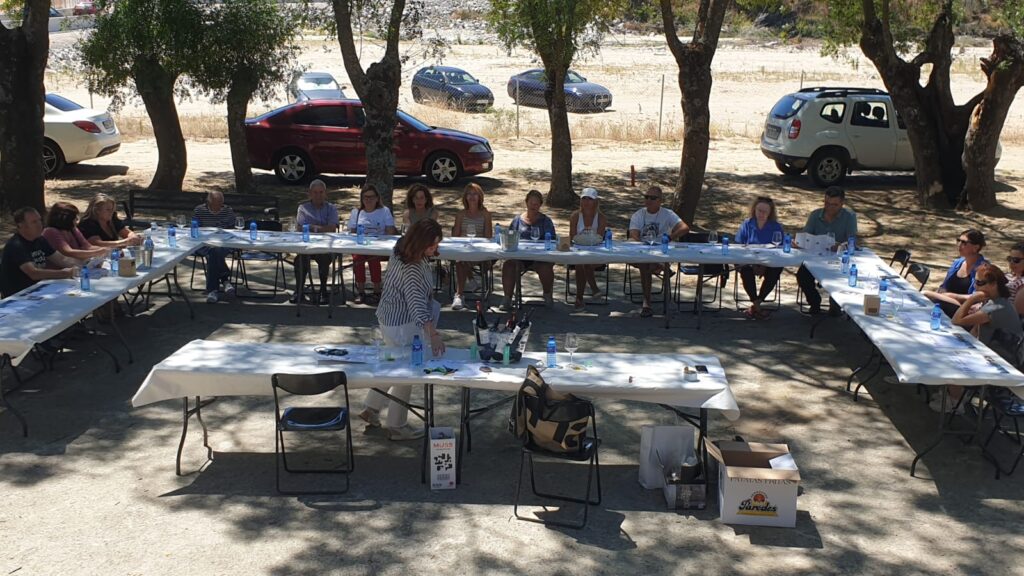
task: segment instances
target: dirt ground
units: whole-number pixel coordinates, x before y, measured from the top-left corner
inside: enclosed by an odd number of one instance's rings
[[[358,430],[352,493],[338,498],[288,498],[274,494],[272,402],[256,398],[223,399],[205,411],[216,458],[205,466],[200,432],[189,430],[181,478],[173,474],[182,408],[172,401],[133,410],[128,403],[152,365],[194,338],[320,343],[368,342],[374,322],[372,308],[339,309],[331,321],[320,308],[297,317],[284,300],[198,305],[192,321],[183,303],[158,300],[155,308],[122,323],[136,360],[117,374],[92,340],[75,341],[50,373],[41,374],[10,399],[29,417],[31,436],[21,439],[9,415],[0,413],[0,574],[396,574],[458,571],[473,574],[721,574],[1021,574],[1024,493],[1018,476],[996,480],[976,446],[949,439],[924,459],[918,478],[909,477],[910,460],[931,441],[936,418],[913,389],[872,380],[858,403],[843,391],[846,379],[870,349],[853,323],[831,319],[809,340],[810,320],[797,313],[792,269],[783,276],[783,309],[766,322],[748,322],[734,309],[730,277],[722,313],[710,314],[699,332],[688,312],[676,315],[671,330],[661,329],[660,318],[641,319],[621,295],[622,269],[613,268],[611,306],[576,314],[564,304],[535,315],[538,338],[571,330],[581,334],[583,351],[714,353],[722,360],[742,413],[734,423],[712,414],[712,438],[787,442],[803,475],[795,530],[724,526],[713,509],[689,515],[666,512],[659,493],[643,490],[636,482],[640,424],[674,422],[669,412],[632,402],[602,402],[598,407],[604,499],[584,531],[550,530],[511,517],[519,454],[505,430],[503,409],[474,421],[474,452],[466,459],[466,482],[453,492],[430,492],[418,482],[416,450]],[[719,54],[713,108],[717,130],[709,162],[708,185],[695,225],[734,231],[754,195],[767,194],[779,201],[782,224],[794,230],[821,201],[821,193],[804,177],[782,177],[756,147],[761,123],[774,100],[798,85],[800,71],[829,83],[879,85],[867,66],[832,62],[809,49],[751,47],[730,43]],[[855,174],[845,183],[866,244],[884,255],[904,246],[939,275],[956,253],[955,236],[966,227],[980,227],[991,239],[985,254],[1000,260],[1022,233],[1024,158],[1024,105],[1015,104],[997,175],[999,207],[983,214],[923,210],[915,204],[912,175]],[[613,227],[622,231],[644,187],[654,182],[670,188],[678,173],[679,145],[674,141],[578,138],[573,142],[576,185],[597,187]],[[504,221],[512,218],[528,188],[546,189],[550,158],[537,111],[528,111],[535,132],[492,137],[497,169],[478,179],[488,192],[486,205]],[[48,185],[48,202],[63,197],[82,204],[98,191],[119,194],[147,183],[157,160],[153,140],[133,135],[117,154],[71,167]],[[671,86],[674,65],[656,41],[617,40],[578,70],[597,82],[606,69],[649,87],[615,89],[617,110],[658,110],[647,80],[665,73]],[[230,159],[225,140],[190,140],[187,190],[231,189]],[[507,108],[503,87],[510,72],[532,66],[524,53],[509,60],[497,46],[457,46],[451,64],[469,61]],[[440,322],[449,345],[468,346],[470,314],[445,311]],[[353,207],[358,177],[329,176],[330,197],[342,207]],[[304,191],[277,185],[272,173],[259,174],[260,189],[279,196],[290,212]],[[312,48],[303,58],[340,75],[336,46]],[[457,425],[456,391],[438,390],[439,424]],[[604,121],[619,126],[643,121],[609,114],[574,118],[574,125]],[[457,207],[457,189],[435,193],[447,223]],[[981,86],[963,73],[957,77],[958,98]],[[209,104],[183,104],[183,113],[209,114]],[[483,132],[495,123],[485,115],[472,115]],[[125,361],[120,345],[106,337],[101,342]],[[568,210],[549,211],[564,228]],[[637,188],[629,186],[630,165],[638,170]],[[431,108],[408,106],[412,113],[428,117]],[[666,97],[665,109],[677,107],[677,96]]]

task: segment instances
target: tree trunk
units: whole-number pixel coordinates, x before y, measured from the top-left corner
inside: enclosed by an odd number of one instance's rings
[[[925,49],[910,62],[905,61],[895,50],[893,38],[887,24],[876,16],[874,0],[862,0],[864,15],[861,30],[860,48],[874,64],[892,98],[893,105],[905,124],[915,160],[915,174],[919,202],[923,205],[938,207],[956,205],[965,180],[961,157],[971,112],[979,100],[980,94],[959,107],[954,102],[950,86],[951,51],[955,38],[952,27],[953,19],[951,1],[946,0],[944,11],[937,16],[926,40]],[[921,68],[925,64],[933,65],[925,86],[920,85]]]
[[[173,88],[177,77],[167,72],[157,63],[150,62],[137,65],[141,68],[135,75],[136,87],[143,101],[151,122],[158,149],[158,163],[156,171],[149,185],[150,190],[181,192],[187,164],[187,153],[174,98]]]
[[[993,41],[993,54],[982,60],[981,66],[987,77],[987,84],[980,102],[974,110],[966,140],[963,161],[966,179],[959,207],[975,210],[984,210],[994,207],[996,203],[994,184],[995,156],[998,140],[1010,107],[1017,93],[1024,84],[1024,44],[1017,38],[1010,36],[998,36]]]
[[[684,134],[679,178],[671,208],[688,224],[693,224],[700,201],[705,178],[710,140],[710,113],[709,102],[713,81],[711,68],[729,0],[701,0],[698,9],[696,27],[691,41],[684,46],[676,34],[671,0],[660,0],[662,23],[667,42],[679,69],[678,80],[681,91],[681,104],[684,121]]]
[[[12,211],[24,206],[31,206],[42,212],[45,208],[44,171],[42,160],[42,149],[44,137],[43,106],[45,92],[44,74],[49,48],[48,19],[49,0],[26,0],[22,27],[8,29],[0,23],[0,205]]]
[[[254,193],[256,188],[249,158],[245,126],[245,121],[247,114],[247,107],[254,90],[249,86],[243,86],[235,85],[229,90],[226,98],[229,139],[235,183],[236,192],[240,194]]]
[[[550,206],[566,208],[575,206],[579,203],[572,184],[572,149],[571,134],[568,121],[564,82],[568,67],[545,70],[548,81],[545,91],[545,96],[551,132],[551,180],[547,200]]]

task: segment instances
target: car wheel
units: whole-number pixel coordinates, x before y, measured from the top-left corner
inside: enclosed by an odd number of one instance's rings
[[[426,163],[426,174],[429,181],[433,184],[442,186],[452,184],[461,177],[461,169],[458,159],[452,154],[445,152],[438,152],[429,157]]]
[[[775,164],[778,170],[784,174],[794,176],[799,175],[806,171],[807,167],[799,168],[789,163],[785,162],[781,160],[776,160]]]
[[[812,158],[808,167],[809,174],[813,182],[820,187],[825,187],[839,184],[845,178],[847,166],[846,156],[836,150],[824,150],[816,153]]]
[[[275,163],[275,173],[279,179],[288,184],[303,184],[313,175],[313,165],[306,154],[297,150],[289,150],[279,154]]]
[[[66,164],[64,154],[58,145],[50,139],[44,140],[42,155],[43,159],[44,173],[44,177],[52,177],[60,173]]]
[[[417,87],[413,87],[412,90],[412,94],[414,102],[419,103],[422,101],[422,95],[420,89]]]

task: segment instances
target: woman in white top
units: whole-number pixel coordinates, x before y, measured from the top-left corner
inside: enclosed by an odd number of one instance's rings
[[[598,238],[603,238],[604,231],[607,226],[607,219],[600,210],[598,192],[593,188],[585,188],[580,197],[580,208],[570,215],[569,237],[575,241],[577,235],[588,229]],[[579,311],[584,309],[584,287],[589,284],[593,298],[600,298],[601,294],[595,278],[596,265],[579,265],[574,266],[576,275],[576,292],[575,309]]]
[[[368,236],[389,235],[396,234],[393,217],[391,211],[381,203],[377,189],[371,184],[365,184],[361,191],[361,204],[359,208],[353,209],[349,219],[348,228],[350,233],[356,233],[359,225],[363,226],[364,234]],[[356,304],[366,303],[373,306],[379,301],[382,288],[381,257],[352,255],[354,274],[357,286],[357,292],[354,298]],[[365,295],[366,268],[368,264],[374,288],[373,295]]]
[[[471,182],[464,187],[462,198],[463,209],[456,214],[453,232],[453,237],[464,237],[469,236],[468,231],[472,227],[474,237],[491,238],[493,234],[492,229],[492,218],[490,213],[484,206],[484,191],[478,184]],[[463,292],[467,279],[471,274],[474,263],[464,262],[456,262],[456,286],[452,304],[452,310],[461,310],[463,306]],[[492,260],[478,263],[483,268],[490,268],[493,264]]]

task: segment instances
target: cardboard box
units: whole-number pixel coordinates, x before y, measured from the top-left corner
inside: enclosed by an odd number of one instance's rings
[[[429,463],[430,471],[430,486],[432,490],[452,489],[456,488],[456,460],[457,456],[455,435],[452,427],[434,427],[429,429],[430,449],[430,459]]]
[[[717,445],[709,442],[707,446],[708,453],[720,462],[719,471],[719,489],[720,519],[728,524],[786,527],[795,527],[797,494],[800,476],[787,445],[738,442],[721,442]]]
[[[881,303],[880,296],[876,294],[865,294],[863,301],[863,310],[866,315],[873,316],[879,315]]]

